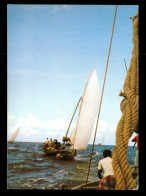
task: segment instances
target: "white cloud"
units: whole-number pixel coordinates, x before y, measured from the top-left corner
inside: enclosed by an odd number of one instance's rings
[[[22,128],[39,128],[37,129],[41,128],[44,128],[44,123],[38,120],[34,115],[35,114],[29,113],[27,118],[21,117],[20,116],[17,120],[17,124]]]
[[[12,114],[8,113],[8,118],[7,116],[8,121],[11,121],[15,119],[15,116],[12,116]]]
[[[18,136],[19,140],[23,141],[23,140],[27,141],[28,136],[30,142],[30,137],[32,137],[32,142],[34,138],[34,136],[38,138],[39,141],[39,138],[45,138],[46,136],[51,137],[59,137],[60,134],[61,136],[61,137],[65,135],[69,124],[69,121],[65,120],[62,118],[51,120],[44,122],[40,121],[34,114],[30,113],[29,113],[27,117],[28,118],[20,117],[16,119],[13,115],[9,114],[8,115],[8,138],[10,138],[10,137],[18,127],[20,127],[20,131]],[[73,124],[72,124],[70,129],[72,130],[72,127],[75,125]]]
[[[29,141],[31,140],[32,142],[37,139],[39,141],[44,141],[46,137],[51,138],[49,137],[56,138],[60,141],[61,141],[63,136],[65,136],[68,127],[70,122],[70,120],[66,120],[62,118],[55,119],[46,121],[40,121],[33,113],[29,113],[27,117],[26,118],[22,117],[17,118],[11,114],[9,112],[8,115],[8,139],[9,139],[13,132],[19,127],[20,127],[20,131],[16,140],[21,141]],[[96,144],[100,142],[104,134],[106,134],[105,140],[105,144],[110,142],[112,145],[112,140],[115,141],[116,125],[110,125],[108,122],[101,119],[99,122],[97,130],[96,139],[95,144]],[[93,133],[90,140],[91,145],[93,143],[94,135],[95,134],[96,120],[95,122],[93,132]],[[75,125],[75,124],[72,123],[68,135],[70,135],[72,130]]]
[[[105,132],[105,131],[109,126],[108,122],[107,122],[103,120],[99,120],[98,130],[99,134],[101,132]]]
[[[47,121],[46,125],[46,129],[51,130],[67,130],[69,123],[70,122],[61,118],[59,118],[54,120],[48,121]]]
[[[114,124],[111,124],[108,122],[104,120],[100,119],[99,120],[97,130],[96,136],[95,143],[96,144],[100,143],[102,140],[103,135],[105,134],[105,145],[108,144],[113,145],[115,144],[115,140],[116,126],[118,125]],[[89,143],[91,143],[92,145],[94,138],[96,125],[97,121],[95,121],[95,122],[92,135]]]
[[[62,10],[69,10],[70,9],[69,5],[54,5],[53,9],[55,13],[56,12]]]
[[[38,134],[39,131],[36,129],[28,128],[26,127],[25,129],[24,127],[21,135],[24,137],[27,137],[30,136],[28,137],[33,136],[37,134]]]

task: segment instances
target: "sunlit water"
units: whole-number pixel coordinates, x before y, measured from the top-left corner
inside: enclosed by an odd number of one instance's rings
[[[58,160],[58,158],[45,156],[43,149],[43,143],[34,143],[14,142],[13,144],[9,143],[7,149],[8,149],[7,154],[7,188],[10,189],[53,189],[51,190],[57,189],[61,189],[61,183],[67,184],[71,188],[82,183],[86,182],[92,145],[88,145],[87,149],[83,151],[78,151],[73,161],[68,161]],[[92,158],[92,162],[88,181],[93,181],[98,179],[97,174],[97,169],[98,163],[103,157],[102,153],[104,149],[108,149],[113,150],[114,146],[109,146],[105,145],[101,146],[95,145],[93,154]],[[134,164],[134,160],[136,149],[130,146],[128,150],[128,160],[130,165],[133,166]]]

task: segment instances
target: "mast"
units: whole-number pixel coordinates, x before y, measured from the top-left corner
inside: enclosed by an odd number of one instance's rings
[[[67,137],[71,124],[77,109],[82,98],[81,96],[80,99],[79,99],[73,114],[68,127],[65,137]],[[64,141],[63,145],[65,143]]]

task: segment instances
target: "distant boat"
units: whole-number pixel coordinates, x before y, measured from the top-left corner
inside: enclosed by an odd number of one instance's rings
[[[17,136],[19,132],[19,128],[20,129],[19,127],[14,133],[8,142],[11,143],[13,143]]]
[[[83,97],[79,99],[78,103],[75,110],[70,122],[69,126],[70,128],[71,123],[77,108],[79,104],[79,102],[81,102],[80,105],[77,123],[76,127],[73,130],[70,138],[72,145],[72,149],[68,150],[69,156],[69,158],[71,158],[71,154],[70,154],[72,151],[72,157],[76,154],[76,150],[85,150],[88,144],[91,137],[94,125],[94,122],[98,111],[99,103],[99,91],[98,82],[97,78],[96,69],[94,69],[91,74],[87,82],[83,95]],[[51,149],[45,149],[45,154],[48,155],[51,153]],[[60,152],[61,156],[64,157],[63,151],[60,150]],[[69,127],[68,129],[65,137],[62,138],[66,139],[67,138],[67,134],[69,130]],[[56,150],[56,153],[59,153],[59,151]],[[65,156],[67,152],[68,151],[65,151]]]
[[[105,138],[105,134],[104,133],[101,143],[98,143],[99,146],[102,146],[104,142]]]

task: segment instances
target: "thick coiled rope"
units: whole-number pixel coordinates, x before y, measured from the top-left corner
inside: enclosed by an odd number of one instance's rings
[[[119,95],[124,97],[124,98],[121,103],[120,107],[122,112],[122,115],[120,120],[117,126],[116,135],[116,145],[113,151],[112,158],[112,162],[115,175],[116,179],[116,185],[115,189],[118,190],[132,190],[134,187],[134,182],[132,176],[131,169],[130,167],[127,159],[128,147],[129,138],[131,137],[133,133],[137,131],[138,123],[138,111],[139,89],[139,55],[138,28],[138,14],[132,19],[133,23],[133,40],[134,48],[133,46],[132,56],[129,69],[125,80],[123,90],[124,88],[124,92],[121,91]]]

